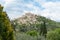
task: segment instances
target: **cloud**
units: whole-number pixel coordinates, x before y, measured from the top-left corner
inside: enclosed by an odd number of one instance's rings
[[[13,19],[19,17],[24,14],[24,13],[29,12],[40,15],[44,16],[48,18],[52,18],[50,19],[58,21],[59,19],[60,21],[59,16],[60,18],[60,1],[58,0],[2,0],[1,3],[2,4],[4,4],[4,10],[6,10],[8,15],[9,15],[10,19]],[[58,16],[57,17],[57,15],[58,15]]]
[[[3,0],[7,3],[10,3],[14,0]]]
[[[4,0],[0,0],[0,4],[4,5],[5,4]]]
[[[55,20],[60,20],[59,18],[60,16],[60,2],[48,2],[42,5],[45,7],[45,10],[41,12],[44,12],[46,14],[44,15],[48,15],[45,17],[50,17],[51,19],[57,21]],[[58,15],[58,16],[57,17],[57,15]]]
[[[51,19],[57,21],[59,21],[60,19],[59,20],[60,14],[60,1],[58,0],[49,0],[51,1],[47,0],[43,0],[45,1],[39,0],[35,0],[35,2],[37,2],[41,4],[41,6],[45,9],[37,11],[37,13],[41,15]],[[38,13],[39,11],[40,13]],[[40,8],[41,8],[41,7],[40,6]],[[42,12],[40,12],[40,11],[41,11]],[[58,16],[57,17],[57,15],[58,15]]]

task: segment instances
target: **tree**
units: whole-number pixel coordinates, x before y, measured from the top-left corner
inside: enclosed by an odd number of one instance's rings
[[[40,30],[40,34],[41,34],[46,37],[47,31],[46,24],[45,20],[41,20],[43,21],[41,24]]]
[[[13,31],[12,26],[8,17],[6,13],[6,12],[3,11],[3,8],[0,4],[0,36],[1,40],[14,40],[13,33]]]
[[[58,28],[52,31],[49,31],[47,34],[47,38],[45,39],[50,40],[60,40],[60,28]]]

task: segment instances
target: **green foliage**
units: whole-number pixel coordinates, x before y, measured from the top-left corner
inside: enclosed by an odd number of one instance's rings
[[[36,36],[32,36],[28,35],[25,33],[16,33],[16,40],[37,40],[38,37]],[[39,35],[39,37],[40,37],[40,36]]]
[[[40,16],[39,16],[35,19],[37,19],[37,21],[41,22],[39,23],[43,22],[44,19],[46,22],[46,26],[48,31],[53,30],[57,28],[60,28],[60,23],[47,18]]]
[[[28,31],[27,34],[31,36],[37,36],[38,34],[39,33],[35,30],[31,30],[33,31]]]
[[[38,36],[32,36],[28,35],[25,33],[18,33],[20,32],[16,33],[15,37],[16,35],[16,40],[44,40],[46,39],[42,36],[36,35]]]
[[[41,34],[43,35],[41,40],[43,40],[45,38],[48,31],[55,30],[56,28],[60,28],[60,23],[53,21],[54,20],[49,19],[42,16],[37,15],[37,17],[33,17],[32,20],[34,20],[34,22],[28,21],[32,19],[26,20],[26,19],[28,19],[27,17],[29,16],[26,17],[21,17],[21,18],[12,21],[13,23],[17,23],[15,25],[13,24],[15,28],[15,29],[18,29],[18,32],[20,32],[21,33],[22,32],[22,33],[27,33],[28,35],[33,36],[35,37],[37,35],[38,32],[40,35],[39,36],[41,36]],[[25,23],[23,21],[21,22],[20,20],[22,19],[25,20],[27,22]],[[56,32],[51,33],[51,36],[53,34],[55,35],[54,33]],[[18,36],[23,38],[22,36]],[[36,19],[36,21],[34,19]],[[24,40],[24,39],[21,39]],[[27,38],[27,36],[26,37]],[[54,37],[52,36],[52,37]],[[20,38],[19,39],[20,40]],[[30,40],[28,39],[28,40]],[[23,23],[22,22],[23,22]],[[49,34],[49,33],[48,33]],[[45,36],[45,37],[44,37]],[[44,38],[43,38],[44,37]],[[54,39],[54,38],[53,38]],[[51,39],[52,40],[52,39]]]
[[[60,28],[58,29],[57,29],[53,31],[48,32],[47,34],[47,38],[45,39],[50,40],[60,40]]]
[[[45,19],[41,25],[40,30],[40,34],[41,34],[46,37],[47,31]]]
[[[0,4],[0,36],[1,40],[14,40],[13,33],[13,31],[12,26],[8,17],[6,13],[7,12],[3,12],[3,8]]]
[[[23,25],[19,25],[20,29],[19,28],[20,32],[26,32],[27,31],[27,27],[24,23]]]
[[[14,27],[20,31],[22,29],[26,30],[25,29],[28,31],[31,30],[37,30],[39,32],[41,26],[42,28],[41,24],[45,19],[46,24],[45,22],[47,30],[48,31],[53,30],[57,28],[60,28],[60,23],[54,21],[50,19],[46,18],[42,16],[37,15],[36,19],[37,21],[36,22],[31,24],[28,20],[27,24],[26,22],[25,25],[26,23],[25,27],[21,27],[24,25],[18,20],[20,19],[16,19],[11,22],[16,23],[17,23]],[[26,20],[28,18],[24,19],[26,18],[23,19]],[[18,23],[19,22],[21,23]],[[26,25],[27,25],[27,26],[26,27]]]
[[[40,29],[40,35],[42,35],[46,37],[47,32],[47,28],[46,25],[47,19],[44,17],[38,16],[37,20],[39,21],[40,25],[41,25],[39,31]]]

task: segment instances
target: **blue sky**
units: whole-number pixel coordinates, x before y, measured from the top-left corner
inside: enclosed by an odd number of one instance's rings
[[[0,0],[0,5],[1,3],[3,7],[4,5],[4,9],[7,13],[10,19],[14,19],[17,18],[26,13],[29,12],[40,15],[44,16],[48,18],[52,18],[51,19],[56,21],[60,21],[60,0]]]

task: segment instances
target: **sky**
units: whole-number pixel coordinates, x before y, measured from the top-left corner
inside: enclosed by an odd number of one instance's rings
[[[0,3],[3,7],[4,5],[4,11],[6,11],[8,15],[11,20],[17,18],[26,13],[29,12],[43,16],[51,19],[56,21],[60,21],[60,0],[0,0]]]

